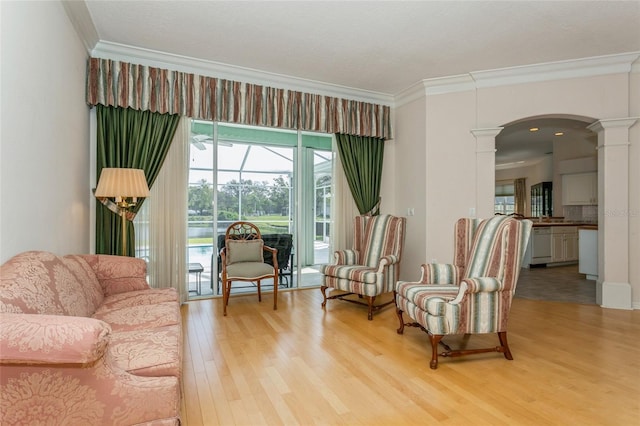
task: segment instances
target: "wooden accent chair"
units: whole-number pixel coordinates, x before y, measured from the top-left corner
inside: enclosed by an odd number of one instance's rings
[[[238,221],[230,224],[225,233],[225,247],[220,250],[222,269],[222,275],[224,314],[226,316],[232,281],[245,281],[256,282],[259,302],[261,300],[261,279],[273,278],[274,285],[274,302],[273,309],[277,310],[278,272],[277,249],[265,246],[258,228],[251,222]],[[271,264],[265,263],[263,251],[269,251],[272,256]]]
[[[321,289],[323,296],[322,308],[324,309],[328,299],[338,299],[368,306],[368,319],[372,320],[374,311],[393,303],[393,299],[378,305],[373,304],[378,295],[393,292],[399,276],[399,265],[403,248],[405,228],[405,218],[388,215],[356,216],[355,221],[353,249],[336,251],[334,254],[335,264],[323,265],[321,271],[323,278]],[[354,294],[367,299],[367,303],[345,297]],[[340,294],[327,297],[326,289],[341,290]]]
[[[280,286],[284,286],[288,287],[292,285],[293,269],[293,234],[262,234],[261,237],[266,247],[277,249],[277,256],[279,273]],[[210,288],[213,292],[213,282],[217,281],[217,287],[214,294],[219,294],[221,282],[222,261],[220,254],[220,249],[225,248],[226,234],[219,234],[217,243],[218,253],[212,253],[211,258],[211,270],[214,270],[214,262],[217,262],[217,267],[218,275],[211,274]],[[269,251],[263,261],[271,266],[272,260]]]
[[[442,344],[446,350],[439,355],[444,357],[489,352],[502,352],[507,360],[513,359],[507,340],[507,321],[521,266],[533,222],[504,216],[497,216],[486,220],[472,219],[459,219],[455,226],[455,251],[453,264],[423,264],[421,282],[397,282],[395,298],[399,323],[398,334],[402,334],[405,326],[418,327],[428,333],[432,349],[431,369],[436,369],[438,365],[438,344]],[[501,345],[483,349],[454,350],[440,340],[447,335],[467,335],[497,333]],[[413,322],[404,323],[403,313],[407,314]]]

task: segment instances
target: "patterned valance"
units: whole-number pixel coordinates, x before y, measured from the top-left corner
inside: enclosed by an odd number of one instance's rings
[[[89,58],[87,74],[87,103],[92,106],[99,104],[107,106],[124,107],[162,113],[178,114],[198,119],[262,126],[376,137],[386,139],[391,139],[390,107],[381,105],[264,86],[145,66],[107,59]]]

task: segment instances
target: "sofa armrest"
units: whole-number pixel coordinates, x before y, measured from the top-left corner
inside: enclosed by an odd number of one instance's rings
[[[108,324],[102,321],[90,318],[56,315],[0,313],[0,364],[91,364],[103,356],[110,340],[111,328]]]
[[[96,255],[81,255],[92,267],[101,285],[106,296],[132,291],[149,289],[150,287],[146,279],[146,262],[142,259],[124,256],[107,255],[100,254]]]

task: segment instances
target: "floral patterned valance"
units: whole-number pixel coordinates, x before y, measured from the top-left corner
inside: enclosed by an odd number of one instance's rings
[[[391,139],[390,107],[381,105],[264,86],[162,69],[107,59],[89,58],[87,74],[87,103],[92,106],[99,104],[107,106],[124,107],[155,112],[176,114],[205,120],[330,133],[340,133]]]

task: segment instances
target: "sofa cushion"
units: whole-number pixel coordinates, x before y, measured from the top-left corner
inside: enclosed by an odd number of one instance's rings
[[[155,289],[150,288],[146,290],[140,290],[117,294],[105,297],[101,306],[94,312],[97,314],[122,308],[140,305],[151,305],[163,302],[178,302],[179,298],[177,290],[173,288]]]
[[[0,267],[0,311],[5,312],[77,316],[90,317],[101,300],[94,287],[95,283],[87,269],[87,265],[77,259],[59,257],[54,254],[42,251],[31,251],[16,255]]]
[[[89,364],[102,357],[110,340],[111,329],[109,325],[101,321],[89,318],[57,315],[28,314],[0,313],[0,364]]]
[[[108,255],[81,255],[93,269],[98,280],[103,290],[103,294],[106,296],[132,291],[148,289],[149,287],[146,278],[146,262],[142,259],[127,257],[124,260],[122,256]]]
[[[104,296],[102,288],[93,270],[83,257],[78,255],[67,255],[62,258],[63,262],[76,278],[76,282],[80,284],[79,288],[81,292],[81,296],[83,300],[78,307],[67,307],[67,314],[69,315],[90,317],[103,302]]]
[[[170,376],[181,377],[181,350],[182,341],[180,324],[168,326],[113,333],[107,355],[109,363],[138,376]]]
[[[162,302],[151,305],[142,305],[130,306],[113,309],[101,309],[96,312],[93,317],[104,321],[111,325],[113,332],[140,330],[177,324],[181,323],[180,311],[176,302]]]

